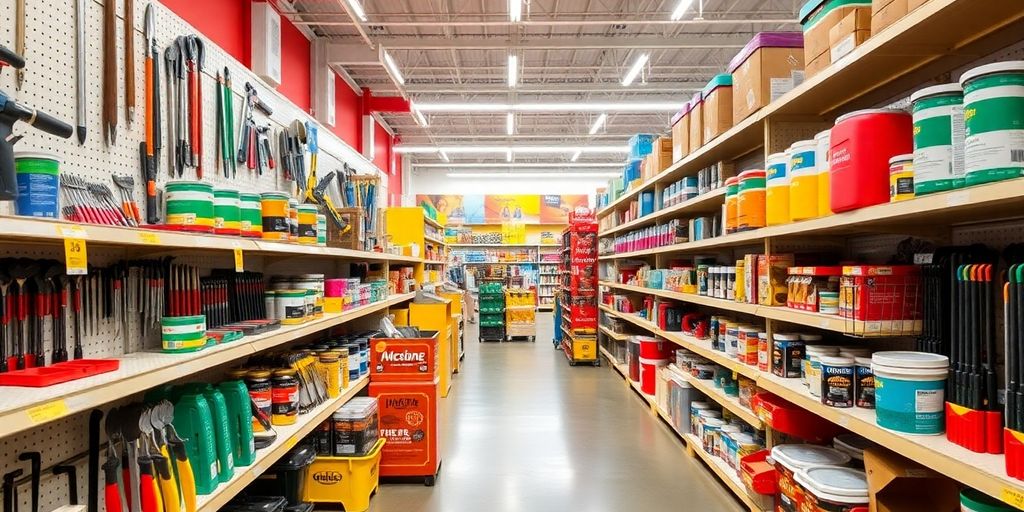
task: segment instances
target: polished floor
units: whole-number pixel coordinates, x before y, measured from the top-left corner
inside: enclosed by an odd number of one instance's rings
[[[699,460],[689,458],[672,432],[648,408],[610,367],[570,367],[562,353],[552,349],[550,313],[539,313],[537,343],[478,343],[476,325],[468,325],[464,365],[442,407],[444,432],[443,463],[435,488],[417,484],[383,484],[370,509],[376,512],[534,512],[676,511],[709,512],[743,510]]]

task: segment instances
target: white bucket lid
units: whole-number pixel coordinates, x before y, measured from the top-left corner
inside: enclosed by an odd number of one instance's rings
[[[869,357],[855,357],[855,364],[859,366],[866,366],[870,367],[872,364],[872,359]]]
[[[701,410],[710,409],[710,405],[706,402],[698,401],[690,401],[690,409],[696,409]]]
[[[845,465],[851,460],[849,455],[833,448],[822,446],[802,444],[782,444],[772,448],[770,456],[791,471],[796,471],[808,467],[826,465]]]
[[[802,140],[795,142],[789,147],[788,151],[792,153],[802,149],[806,150],[810,150],[815,148],[817,144],[816,140],[810,139],[812,140]]]
[[[1024,61],[1003,61],[979,66],[969,70],[962,74],[959,81],[962,86],[971,80],[985,75],[1003,72],[1024,72]]]
[[[826,139],[830,138],[830,136],[831,130],[824,130],[814,135],[814,139],[816,143],[821,143],[822,139]]]
[[[899,115],[908,116],[909,114],[903,110],[895,109],[880,108],[878,109],[866,109],[854,111],[840,116],[835,122],[835,126],[849,119],[865,115],[874,115],[878,114],[893,115]]]
[[[912,154],[903,154],[894,156],[889,159],[889,164],[891,165],[895,163],[902,162],[912,162],[914,155]]]
[[[55,154],[38,151],[16,151],[14,154],[15,160],[24,159],[34,159],[55,161],[60,163],[61,159]]]
[[[770,166],[772,162],[779,163],[785,163],[787,159],[785,152],[775,153],[771,154],[766,157],[766,166]]]
[[[953,93],[962,93],[962,86],[958,83],[949,83],[923,88],[913,93],[910,97],[910,101],[914,102],[927,97]]]
[[[805,354],[830,355],[834,355],[839,353],[840,349],[839,347],[823,345],[805,345]]]
[[[946,369],[949,365],[949,361],[948,357],[941,355],[929,353],[912,351],[882,351],[873,353],[872,358],[873,364],[896,368],[919,369]]]
[[[833,367],[842,366],[846,367],[848,366],[852,366],[855,364],[855,360],[853,358],[836,356],[823,356],[818,356],[818,360],[822,365],[833,366]]]
[[[847,434],[840,434],[833,439],[833,444],[835,448],[850,455],[855,459],[863,460],[863,451],[868,448],[877,446],[874,442],[855,434],[849,433]]]
[[[829,501],[852,504],[868,503],[868,486],[865,472],[849,468],[832,466],[816,466],[806,468],[796,473],[795,478],[806,490],[818,497]]]

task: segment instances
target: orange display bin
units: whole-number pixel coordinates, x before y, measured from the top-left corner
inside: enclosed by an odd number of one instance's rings
[[[441,462],[439,445],[441,441],[437,427],[438,419],[439,379],[422,382],[378,382],[371,377],[369,395],[378,399],[380,436],[387,440],[382,450],[380,473],[381,477],[423,477],[425,485],[433,486]]]
[[[375,382],[390,382],[429,381],[438,377],[438,364],[437,355],[439,347],[438,331],[422,331],[424,338],[376,338],[371,340],[370,352],[371,356],[370,368],[371,380]]]

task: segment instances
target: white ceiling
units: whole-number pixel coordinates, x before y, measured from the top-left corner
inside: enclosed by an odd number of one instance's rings
[[[801,3],[794,0],[703,0],[703,17],[699,16],[701,0],[695,0],[679,22],[669,19],[680,0],[523,0],[522,23],[509,20],[509,0],[295,0],[293,20],[332,42],[331,61],[361,87],[369,87],[375,96],[404,95],[417,104],[494,104],[562,103],[571,104],[629,102],[682,104],[724,67],[753,34],[761,31],[800,30],[794,19]],[[506,135],[506,112],[425,112],[428,126],[420,126],[410,114],[383,114],[384,119],[407,146],[623,146],[632,134],[666,132],[673,112],[609,112],[606,124],[593,135],[588,134],[600,113],[567,111],[515,113],[515,134]],[[448,153],[452,163],[506,163],[505,153],[479,154]],[[535,154],[515,153],[515,163],[569,162],[573,153]],[[613,153],[582,154],[576,163],[623,163],[625,155]],[[629,88],[621,85],[622,79],[641,53],[650,57],[636,81]],[[430,170],[448,172],[439,153],[411,154],[413,164],[436,164]],[[380,62],[381,49],[391,55],[406,83],[401,86]],[[516,88],[507,86],[507,64],[510,53],[518,56],[519,78]],[[358,23],[350,2],[360,2],[368,21]],[[615,168],[589,169],[575,167],[567,170],[609,171]]]

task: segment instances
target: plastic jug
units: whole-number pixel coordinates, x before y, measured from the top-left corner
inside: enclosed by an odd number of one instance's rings
[[[234,472],[233,454],[235,450],[234,445],[239,441],[231,436],[229,424],[227,405],[223,394],[211,385],[206,383],[195,383],[188,385],[188,388],[202,394],[207,400],[212,415],[218,466],[218,480],[223,483],[230,480]]]
[[[255,442],[249,393],[245,384],[241,379],[222,382],[217,389],[223,394],[227,407],[230,439],[235,439],[233,455],[234,463],[238,467],[251,465],[255,459]]]
[[[188,457],[193,469],[197,494],[204,495],[212,493],[219,483],[219,476],[214,427],[212,412],[206,399],[202,394],[192,393],[185,393],[175,402],[173,426],[184,441]]]

